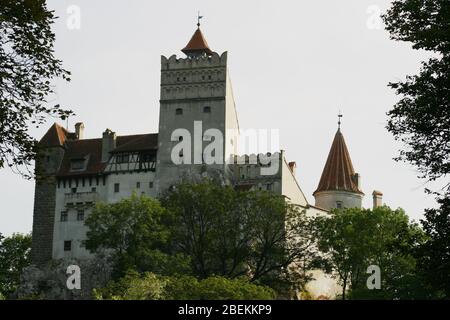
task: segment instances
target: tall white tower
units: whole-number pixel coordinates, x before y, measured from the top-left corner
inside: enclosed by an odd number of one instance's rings
[[[316,206],[329,210],[333,208],[361,208],[364,195],[360,186],[360,175],[355,172],[343,135],[340,129],[340,120],[339,127],[336,133],[318,186],[314,194]]]
[[[239,128],[231,84],[227,68],[227,51],[220,55],[210,49],[202,33],[199,25],[187,46],[181,51],[186,54],[186,58],[178,58],[174,55],[168,58],[161,56],[161,76],[160,109],[157,163],[156,172],[158,193],[163,192],[172,186],[178,183],[185,177],[204,175],[207,166],[209,171],[213,170],[226,178],[227,174],[227,162],[232,154],[236,154],[238,132]],[[220,145],[220,150],[214,150],[213,157],[221,159],[212,164],[205,159],[203,151],[210,152],[208,148],[212,142]],[[186,139],[190,140],[191,149],[179,151],[179,147],[186,144]],[[183,131],[189,132],[189,136],[182,136]]]

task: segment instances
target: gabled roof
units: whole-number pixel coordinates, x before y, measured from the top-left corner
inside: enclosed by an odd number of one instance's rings
[[[39,142],[39,146],[40,145],[44,147],[48,147],[63,146],[65,143],[69,134],[69,132],[64,128],[56,123],[54,123]]]
[[[63,159],[59,170],[56,176],[64,177],[101,174],[104,170],[107,163],[102,161],[102,138],[90,139],[72,140],[68,139],[65,144],[65,150]],[[137,135],[116,136],[116,149],[112,152],[126,152],[150,150],[157,150],[157,138],[158,134],[141,134]],[[71,160],[83,158],[89,159],[85,170],[81,171],[71,171]]]
[[[144,134],[142,135],[135,135],[134,139],[115,148],[111,153],[127,152],[140,151],[152,150],[156,150],[158,146],[158,134]]]
[[[327,160],[317,189],[314,194],[321,191],[348,191],[363,194],[363,193],[358,187],[355,177],[355,173],[348,149],[345,142],[345,140],[339,128],[335,135]]]
[[[209,55],[213,53],[211,49],[209,47],[207,42],[200,29],[201,28],[198,28],[193,35],[186,47],[181,50],[181,51],[187,55],[194,54],[200,54],[204,53],[209,54]]]

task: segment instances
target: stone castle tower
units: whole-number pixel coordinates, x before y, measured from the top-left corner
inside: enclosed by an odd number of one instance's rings
[[[340,129],[340,120],[339,127],[336,133],[318,186],[316,190],[313,194],[315,198],[315,205],[328,210],[335,208],[361,208],[364,195],[360,186],[360,175],[355,172],[343,135]]]
[[[39,158],[36,159],[36,177],[33,220],[33,243],[31,253],[31,258],[34,264],[42,264],[52,259],[53,241],[53,231],[55,219],[55,213],[57,181],[56,175],[60,167],[65,151],[64,144],[68,133],[64,128],[56,124],[54,124],[38,144],[43,150]]]
[[[215,170],[222,173],[224,177],[229,175],[226,164],[231,155],[236,153],[238,132],[239,128],[232,89],[227,67],[227,51],[220,55],[210,49],[202,33],[199,26],[187,45],[182,51],[188,57],[184,58],[178,58],[174,55],[168,58],[161,56],[161,82],[159,132],[158,141],[157,178],[159,191],[166,190],[186,175],[201,175],[207,164],[209,170]],[[203,156],[203,152],[210,152],[207,146],[214,140],[220,147],[211,153],[217,161],[210,163]],[[180,144],[180,140],[186,143],[186,150],[180,150],[173,147]]]

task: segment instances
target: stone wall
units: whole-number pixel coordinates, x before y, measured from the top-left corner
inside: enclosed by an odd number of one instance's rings
[[[56,186],[57,184],[55,174],[59,169],[65,150],[61,147],[52,147],[45,150],[36,161],[36,180],[34,201],[33,222],[31,259],[34,264],[41,265],[52,260],[54,220],[55,214]]]

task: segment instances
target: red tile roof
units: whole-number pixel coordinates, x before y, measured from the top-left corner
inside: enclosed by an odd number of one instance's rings
[[[67,140],[65,142],[65,153],[59,170],[57,174],[59,176],[66,176],[89,175],[102,173],[105,168],[106,164],[101,161],[102,157],[102,138],[97,139]],[[157,150],[157,134],[142,134],[138,135],[116,136],[116,149],[112,152],[126,152],[150,150]],[[88,157],[87,170],[71,172],[71,160],[85,158]]]
[[[135,138],[128,142],[122,144],[116,147],[112,152],[113,153],[124,152],[139,151],[152,150],[156,150],[158,145],[158,134],[145,134],[141,135],[136,135]]]
[[[317,190],[313,193],[315,194],[321,191],[339,191],[337,190],[348,191],[363,194],[363,193],[358,187],[355,177],[355,173],[349,153],[343,136],[339,128],[338,130],[331,147]]]
[[[200,29],[201,28],[198,28],[193,35],[186,47],[181,50],[181,51],[187,55],[191,54],[192,53],[203,53],[212,54],[212,50],[209,47],[207,42]]]

